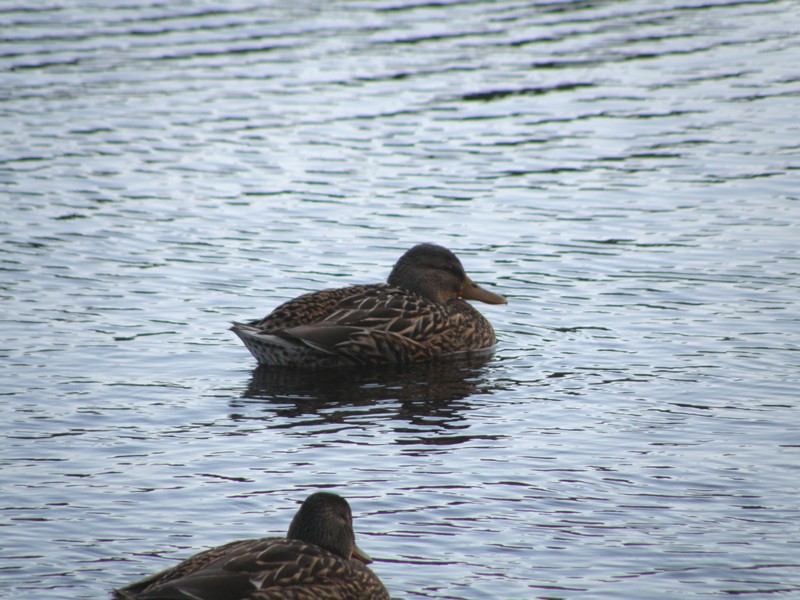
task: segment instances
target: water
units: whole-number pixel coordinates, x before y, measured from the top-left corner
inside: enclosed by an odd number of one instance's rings
[[[0,596],[93,599],[201,549],[230,540],[282,532],[308,490],[329,486],[351,499],[360,545],[377,559],[374,569],[397,598],[613,598],[800,597],[798,277],[798,144],[800,8],[790,2],[291,3],[77,3],[0,6],[0,181],[2,185],[2,403]],[[498,331],[498,351],[485,361],[383,372],[306,374],[260,369],[228,330],[227,321],[261,317],[281,302],[309,289],[383,280],[401,251],[420,241],[435,241],[456,251],[475,280],[510,298],[507,306],[479,306]]]

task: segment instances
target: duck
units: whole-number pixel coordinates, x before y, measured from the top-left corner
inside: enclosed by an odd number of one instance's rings
[[[282,304],[264,318],[243,323],[234,321],[231,328],[261,365],[300,367],[345,367],[402,365],[454,354],[490,352],[496,343],[496,335],[490,322],[466,300],[472,300],[492,304],[506,304],[506,298],[482,287],[468,277],[460,260],[451,250],[436,244],[424,243],[413,246],[399,258],[385,283],[355,285],[307,293]]]
[[[332,492],[320,491],[311,494],[305,499],[292,520],[286,538],[272,537],[234,541],[197,554],[170,568],[113,592],[115,600],[271,600],[331,599],[344,600],[389,600],[390,596],[377,576],[367,565],[372,559],[356,546],[350,506],[346,499]]]

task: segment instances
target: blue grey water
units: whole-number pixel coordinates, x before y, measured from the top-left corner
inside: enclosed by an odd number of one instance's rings
[[[359,544],[377,559],[373,567],[396,598],[800,598],[800,4],[793,0],[413,2],[406,0],[295,2],[140,0],[105,2],[0,3],[0,332],[0,596],[12,598],[95,598],[209,546],[235,539],[282,532],[309,489],[332,488],[352,501]],[[383,279],[404,249],[426,240],[455,250],[474,279],[509,298],[508,306],[478,306],[499,333],[495,355],[478,363],[425,365],[393,372],[320,373],[262,370],[227,328],[229,321],[257,318],[299,292]]]

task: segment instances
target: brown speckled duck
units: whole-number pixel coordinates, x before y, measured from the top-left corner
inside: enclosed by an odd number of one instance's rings
[[[351,510],[345,499],[330,492],[316,492],[305,500],[292,521],[286,538],[267,538],[236,541],[197,554],[169,569],[114,592],[115,600],[274,600],[389,600],[389,594],[379,579],[365,564],[371,560],[355,544]]]
[[[449,249],[433,244],[420,244],[410,249],[398,260],[385,284],[359,285],[308,293],[282,304],[265,318],[247,323],[234,323],[231,330],[238,335],[260,364],[279,366],[322,367],[366,366],[411,363],[449,354],[490,350],[496,342],[495,333],[490,323],[465,300],[476,300],[492,304],[506,303],[506,299],[480,287],[467,276],[460,261]]]

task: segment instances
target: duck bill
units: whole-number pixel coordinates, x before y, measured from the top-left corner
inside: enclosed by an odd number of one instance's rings
[[[358,560],[365,564],[369,564],[373,562],[373,560],[367,553],[362,550],[355,544],[352,553],[351,558]]]
[[[461,290],[460,296],[465,299],[479,301],[490,304],[505,304],[508,302],[504,297],[486,290],[468,278],[467,278]]]

